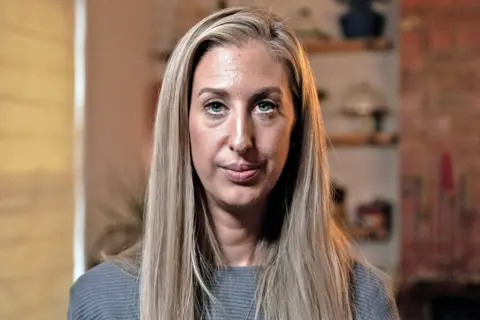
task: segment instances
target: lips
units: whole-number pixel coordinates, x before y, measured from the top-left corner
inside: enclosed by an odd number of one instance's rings
[[[232,164],[222,167],[222,168],[226,178],[235,183],[244,184],[253,181],[258,175],[260,171],[261,166],[256,164]]]

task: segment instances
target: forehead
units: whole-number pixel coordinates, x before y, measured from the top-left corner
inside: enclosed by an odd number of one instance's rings
[[[252,41],[239,46],[235,45],[227,45],[217,46],[208,51],[202,58],[197,66],[194,74],[193,89],[203,86],[236,87],[241,86],[245,88],[251,87],[268,86],[275,86],[282,87],[288,85],[288,80],[284,65],[276,58],[265,44],[259,41]]]

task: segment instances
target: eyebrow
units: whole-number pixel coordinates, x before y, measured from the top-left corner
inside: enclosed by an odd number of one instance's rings
[[[200,89],[198,93],[198,96],[202,95],[204,93],[210,93],[223,97],[228,96],[228,92],[226,90],[222,89],[207,87],[203,87],[205,88]]]
[[[273,87],[265,87],[261,88],[255,92],[253,93],[252,97],[254,100],[266,97],[270,94],[275,93],[281,96],[282,96],[283,92],[282,91],[279,87],[271,86]],[[229,95],[227,91],[223,89],[207,87],[206,87],[199,89],[198,96],[199,96],[203,94],[204,93],[211,93],[217,95],[221,97],[226,97]]]

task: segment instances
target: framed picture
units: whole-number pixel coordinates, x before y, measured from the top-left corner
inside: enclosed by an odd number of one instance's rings
[[[387,240],[390,238],[392,226],[392,204],[387,201],[379,199],[367,204],[359,205],[357,213],[357,224],[364,230],[363,237],[364,238],[372,240]]]

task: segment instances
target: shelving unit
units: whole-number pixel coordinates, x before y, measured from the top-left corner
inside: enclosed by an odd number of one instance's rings
[[[366,38],[368,39],[345,40],[332,40],[328,41],[308,42],[304,42],[304,47],[307,52],[311,54],[332,53],[350,52],[373,51],[384,51],[389,50],[393,48],[392,42],[387,39],[383,38]]]
[[[376,134],[350,134],[332,135],[328,136],[329,147],[348,147],[373,146],[384,147],[393,146],[397,144],[399,140],[398,135],[389,133],[380,133]]]
[[[400,140],[400,135],[395,132],[363,133],[335,131],[327,134],[327,146],[329,150],[329,155],[334,159],[341,158],[341,165],[338,161],[332,160],[332,177],[346,185],[351,196],[347,202],[355,204],[346,210],[354,210],[355,216],[359,205],[365,204],[379,197],[391,200],[394,209],[397,200],[391,190],[394,179],[391,175],[382,175],[378,173],[384,170],[393,156],[390,151],[396,150]],[[355,59],[359,56],[360,64],[363,58],[367,59],[368,53],[379,54],[390,54],[394,48],[394,43],[386,38],[370,38],[368,39],[353,39],[316,42],[304,42],[305,51],[313,58],[345,56],[345,59]],[[397,241],[394,236],[396,227],[393,223],[389,230],[389,236],[384,239],[376,239],[367,235],[368,230],[353,224],[351,228],[351,235],[358,245],[357,249],[369,259],[374,265],[383,267],[391,272],[396,269],[395,257],[391,256]],[[340,66],[340,72],[334,76],[339,77],[344,76],[348,82],[349,72]],[[377,152],[377,150],[389,150],[386,154]],[[317,66],[322,66],[321,61]],[[383,159],[389,159],[385,163]],[[368,188],[372,191],[364,191]]]
[[[304,45],[305,50],[310,54],[322,54],[347,52],[376,51],[385,51],[393,48],[392,42],[384,38],[365,38],[367,39],[344,40],[322,40],[305,42]],[[155,52],[152,55],[153,59],[165,62],[167,61],[172,51],[173,50],[165,50],[167,51]]]
[[[364,39],[334,40],[327,41],[309,42],[305,42],[304,45],[306,52],[312,55],[336,53],[359,53],[365,51],[387,51],[393,49],[393,43],[389,40],[385,38],[368,38]],[[370,146],[381,147],[389,147],[394,146],[398,143],[399,137],[393,133],[380,133],[376,134],[334,134],[328,136],[329,147],[366,147]]]

